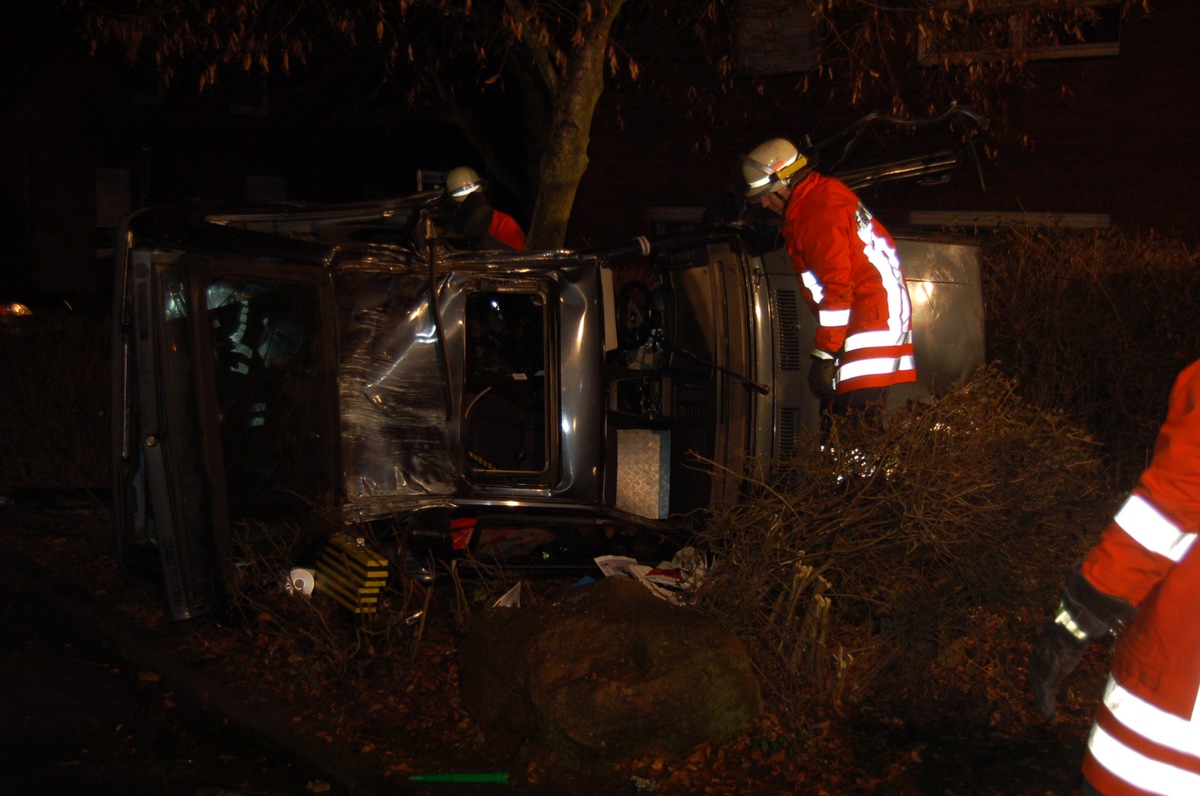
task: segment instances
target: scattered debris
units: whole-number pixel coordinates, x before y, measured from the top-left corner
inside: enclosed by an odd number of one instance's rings
[[[315,583],[315,574],[313,570],[300,567],[296,567],[290,570],[285,580],[285,591],[289,594],[294,596],[296,595],[311,596]]]
[[[707,563],[703,555],[693,547],[684,547],[675,554],[671,561],[652,566],[638,563],[635,559],[623,556],[602,556],[594,560],[606,577],[618,576],[631,578],[640,582],[655,595],[678,605],[690,604],[695,592],[707,573]]]
[[[518,582],[494,602],[493,607],[500,608],[511,608],[520,607],[520,598],[522,583]]]

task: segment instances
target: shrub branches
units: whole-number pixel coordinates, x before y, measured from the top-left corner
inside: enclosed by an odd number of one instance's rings
[[[1176,375],[1200,354],[1200,328],[1190,321],[1200,315],[1200,261],[1181,242],[1111,231],[1085,231],[1009,228],[998,233],[984,248],[984,278],[988,357],[1018,378],[1024,397],[1038,406],[1065,411],[1104,444],[1117,484],[1129,484],[1148,463],[1147,453],[1165,413],[1169,391]]]
[[[749,483],[747,497],[738,507],[717,518],[701,533],[700,543],[717,559],[698,605],[720,617],[747,640],[767,687],[783,710],[801,718],[818,699],[852,699],[872,690],[881,678],[923,671],[945,645],[970,631],[972,613],[980,606],[1046,602],[1046,585],[1060,582],[1062,571],[1082,550],[1110,506],[1101,493],[1096,443],[1057,414],[1038,410],[1018,398],[1012,380],[989,368],[970,383],[934,405],[914,404],[892,415],[884,428],[857,417],[835,420],[825,446],[814,444],[783,465],[781,476],[772,484]]]

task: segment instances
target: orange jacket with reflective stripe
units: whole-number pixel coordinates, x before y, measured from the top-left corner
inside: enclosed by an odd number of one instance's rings
[[[1196,716],[1200,677],[1200,554],[1193,551],[1200,524],[1200,364],[1198,360],[1180,374],[1171,393],[1167,417],[1159,431],[1152,460],[1132,493],[1082,563],[1082,572],[1100,591],[1126,599],[1138,607],[1136,616],[1117,641],[1110,682],[1096,720],[1083,769],[1089,782],[1106,794],[1200,793],[1200,716]]]
[[[868,387],[883,387],[916,380],[911,327],[911,304],[895,245],[885,228],[873,218],[854,193],[839,180],[813,172],[795,186],[785,209],[781,230],[809,304],[819,323],[814,344],[823,351],[838,354],[837,388],[839,394]]]

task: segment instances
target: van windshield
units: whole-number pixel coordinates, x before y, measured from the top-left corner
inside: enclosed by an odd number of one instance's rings
[[[231,522],[238,523],[270,517],[285,517],[308,512],[303,496],[311,499],[324,494],[330,481],[324,440],[330,408],[326,399],[324,363],[319,342],[325,336],[317,285],[226,275],[207,283],[204,294],[206,323],[211,330],[215,391]],[[167,294],[166,318],[185,315],[182,291]]]
[[[339,274],[336,295],[339,330],[338,388],[345,495],[352,501],[378,496],[413,496],[453,493],[458,482],[452,417],[448,417],[445,353],[453,346],[441,346],[431,304],[428,277],[415,273],[349,271]],[[444,302],[451,291],[444,278],[437,288]]]

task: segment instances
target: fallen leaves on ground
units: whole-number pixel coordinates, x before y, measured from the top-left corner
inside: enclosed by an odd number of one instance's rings
[[[1078,788],[1078,771],[1095,698],[1103,683],[1108,650],[1092,649],[1064,692],[1059,715],[1052,723],[1039,719],[1026,692],[1024,668],[1036,616],[1013,616],[1002,608],[980,611],[955,654],[930,667],[920,693],[935,695],[915,710],[903,683],[870,702],[833,706],[798,730],[788,730],[773,706],[733,741],[702,744],[681,760],[652,756],[616,764],[597,762],[590,770],[570,772],[574,793],[652,790],[657,794],[856,794],[1074,794]],[[548,762],[497,760],[458,701],[457,632],[449,593],[433,601],[420,643],[409,655],[389,656],[377,649],[370,664],[351,676],[332,677],[312,667],[300,638],[275,634],[276,617],[270,614],[241,627],[212,619],[192,620],[188,632],[176,634],[179,658],[262,693],[299,732],[308,732],[330,747],[344,748],[377,772],[380,781],[402,782],[416,772],[469,770],[508,770],[510,792],[555,792],[561,772]],[[149,631],[167,632],[157,584],[120,574],[101,517],[94,523],[54,524],[51,537],[45,519],[19,521],[9,512],[0,531],[0,547],[10,559],[24,561]],[[353,623],[352,614],[330,607],[329,621]],[[138,678],[153,683],[160,675],[143,671]]]

